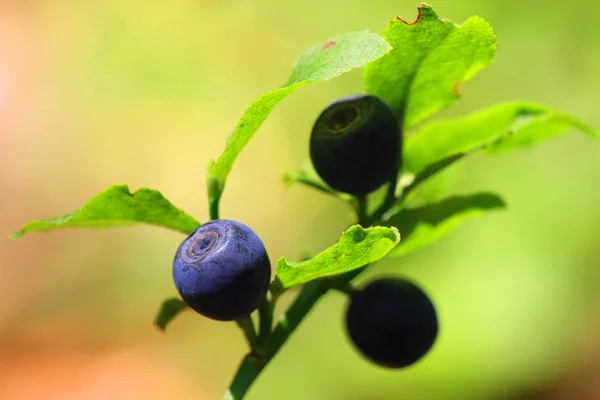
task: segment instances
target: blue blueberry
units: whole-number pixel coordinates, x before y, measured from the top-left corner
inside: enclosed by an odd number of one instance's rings
[[[346,314],[346,325],[349,336],[356,347],[366,358],[379,365],[391,368],[400,368],[408,366],[421,359],[432,348],[438,333],[438,321],[434,305],[429,298],[421,289],[411,282],[400,278],[381,278],[370,283],[362,289],[351,294]]]
[[[235,221],[219,219],[202,225],[180,244],[174,259],[172,273],[177,290],[183,299],[192,309],[209,318],[225,321],[235,320],[247,316],[257,309],[263,299],[269,284],[271,270],[269,258],[265,248],[258,236],[248,226]]]
[[[355,195],[364,195],[377,189],[391,179],[400,167],[401,160],[402,140],[398,119],[392,109],[379,98],[371,95],[357,95],[343,98],[327,106],[317,119],[313,127],[310,140],[310,154],[316,173],[331,187],[339,191]]]

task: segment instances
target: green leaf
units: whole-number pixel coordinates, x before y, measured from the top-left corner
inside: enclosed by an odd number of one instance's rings
[[[366,66],[364,78],[367,91],[383,99],[400,115],[404,112],[404,128],[408,129],[442,108],[450,105],[459,98],[458,85],[469,80],[481,69],[491,62],[495,53],[496,38],[492,29],[486,21],[476,16],[470,18],[460,26],[442,18],[428,5],[424,3],[418,6],[418,18],[410,24],[399,18],[392,21],[382,35],[394,48],[385,56]]]
[[[387,255],[400,241],[400,236],[396,228],[380,227],[363,228],[357,224],[345,231],[337,243],[310,259],[302,262],[292,262],[283,257],[277,262],[277,275],[283,288],[288,288],[306,283],[316,279],[338,275],[356,269],[380,259]]]
[[[127,185],[114,185],[92,197],[84,206],[77,210],[62,216],[29,222],[18,231],[12,234],[11,238],[19,238],[29,232],[39,232],[59,228],[102,228],[126,226],[138,223],[145,223],[169,228],[187,234],[192,232],[200,225],[195,219],[173,205],[158,191],[147,188],[142,188],[131,194]]]
[[[361,67],[383,56],[391,50],[390,44],[379,35],[366,31],[359,31],[338,35],[323,43],[316,44],[310,48],[296,61],[291,75],[285,86],[301,83],[315,83],[325,81],[340,75],[353,69]]]
[[[163,301],[161,308],[154,321],[156,326],[163,331],[165,331],[167,326],[176,316],[189,307],[186,303],[178,298],[170,298]]]
[[[470,153],[485,148],[491,151],[499,151],[524,147],[555,136],[569,129],[577,129],[593,137],[600,138],[600,134],[571,116],[557,111],[542,105],[527,103],[516,102],[500,104],[464,117],[453,119],[437,121],[426,124],[418,131],[405,140],[404,165],[405,170],[414,174],[420,173],[434,164],[441,162],[446,159]]]
[[[326,42],[318,44],[308,49],[296,62],[291,76],[286,84],[280,88],[262,95],[252,102],[245,111],[228,141],[224,153],[214,162],[209,167],[209,176],[208,181],[209,197],[216,201],[220,198],[227,177],[237,156],[248,142],[279,101],[296,89],[306,84],[319,82],[327,80],[364,65],[386,54],[392,48],[381,36],[365,31],[341,34]]]
[[[395,226],[401,233],[403,240],[389,255],[400,256],[410,253],[436,241],[449,233],[457,226],[468,219],[485,213],[485,212],[505,207],[504,201],[494,193],[479,193],[475,195],[450,197],[440,202],[416,208],[404,208],[384,221],[383,225]]]
[[[300,183],[326,193],[336,195],[339,193],[331,188],[321,180],[309,161],[305,161],[299,169],[285,171],[283,175],[283,182],[288,187],[296,183]]]
[[[286,171],[283,176],[283,182],[288,187],[296,183],[299,183],[322,192],[338,198],[354,206],[355,198],[354,196],[341,192],[336,191],[323,182],[314,169],[310,161],[305,161],[299,169]]]
[[[321,181],[312,176],[304,169],[299,169],[295,170],[289,170],[284,173],[283,178],[284,184],[288,187],[296,183],[300,183],[304,185],[328,194],[337,195],[336,191],[332,189]]]

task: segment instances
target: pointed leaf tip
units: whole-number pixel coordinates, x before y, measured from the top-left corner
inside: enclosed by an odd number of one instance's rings
[[[171,298],[164,300],[158,313],[155,318],[154,323],[160,330],[164,332],[168,324],[178,315],[189,307],[186,303],[178,298]]]

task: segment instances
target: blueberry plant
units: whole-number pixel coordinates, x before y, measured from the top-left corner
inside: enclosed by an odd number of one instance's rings
[[[382,277],[358,289],[351,281],[370,265],[384,257],[400,257],[434,242],[471,217],[504,207],[504,201],[496,194],[484,192],[430,201],[422,184],[455,163],[476,152],[499,152],[525,147],[574,128],[596,139],[600,135],[573,117],[540,104],[511,102],[495,105],[463,117],[422,123],[425,119],[460,98],[459,87],[492,61],[497,40],[489,24],[480,17],[470,17],[460,26],[439,16],[430,5],[420,4],[415,22],[394,18],[380,35],[364,31],[342,34],[309,48],[296,62],[289,80],[281,87],[260,96],[248,106],[228,140],[224,152],[208,166],[207,179],[209,221],[202,225],[155,190],[143,188],[131,193],[126,185],[114,185],[94,196],[78,210],[62,216],[27,223],[11,237],[59,228],[101,228],[143,223],[172,229],[188,236],[175,251],[171,274],[180,297],[164,300],[155,321],[162,330],[180,312],[189,308],[210,319],[235,322],[241,327],[251,350],[244,356],[224,399],[241,399],[316,304],[331,289],[348,294],[345,324],[349,338],[366,359],[384,367],[399,368],[414,364],[430,351],[438,334],[439,323],[433,302],[415,283],[398,276]],[[286,184],[299,183],[339,199],[355,209],[357,224],[350,226],[332,246],[312,257],[296,263],[280,256],[272,280],[270,259],[259,237],[244,223],[219,218],[219,203],[235,159],[278,103],[301,86],[321,82],[362,66],[365,93],[333,101],[316,119],[307,147],[312,163],[284,175]],[[275,302],[291,288],[298,288],[289,308],[274,319]]]

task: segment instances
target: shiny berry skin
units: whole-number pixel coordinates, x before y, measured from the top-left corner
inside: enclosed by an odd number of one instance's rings
[[[428,296],[418,287],[409,281],[398,278],[382,278],[371,282],[363,288],[351,294],[349,304],[346,313],[346,323],[347,333],[357,349],[367,358],[378,365],[391,368],[399,368],[406,367],[420,360],[432,348],[438,333],[438,321],[435,308]]]
[[[310,140],[310,155],[314,168],[323,181],[336,190],[355,195],[364,195],[376,190],[391,179],[400,167],[402,140],[398,120],[393,110],[379,98],[371,95],[356,95],[340,99],[328,105],[314,123]]]
[[[247,226],[236,221],[217,219],[202,225],[180,244],[174,259],[172,273],[177,290],[183,299],[192,309],[209,318],[224,321],[235,320],[246,316],[256,310],[263,299],[269,284],[271,270],[269,258],[263,244],[257,235]]]

